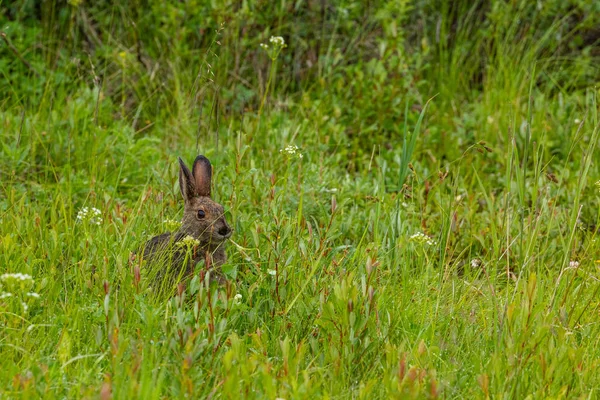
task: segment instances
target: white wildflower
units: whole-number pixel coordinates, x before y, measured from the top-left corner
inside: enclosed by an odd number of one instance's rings
[[[77,218],[78,221],[82,221],[86,218],[89,211],[88,207],[82,207],[79,211],[76,218]]]
[[[188,235],[176,244],[179,247],[185,247],[189,249],[194,248],[192,247],[197,246],[200,244],[199,240],[198,240],[193,237],[189,235]]]
[[[416,243],[425,244],[429,246],[432,246],[438,243],[435,243],[437,242],[427,235],[421,232],[417,233],[412,235],[409,239],[411,241]]]
[[[470,264],[472,268],[477,268],[481,266],[482,262],[480,259],[476,258],[471,260]]]
[[[284,152],[290,155],[294,155],[298,149],[298,147],[294,145],[289,145],[279,151],[282,153]]]
[[[278,271],[269,269],[267,272],[268,274],[272,276],[276,276],[277,272]]]
[[[284,154],[290,157],[297,157],[301,160],[303,158],[303,154],[299,151],[299,148],[295,145],[287,145],[284,149],[280,149],[280,153]]]
[[[20,304],[24,313],[28,312],[32,299],[36,299],[41,296],[37,293],[30,291],[34,281],[30,275],[19,273],[10,273],[0,276],[0,280],[2,280],[2,286],[11,291],[4,292],[0,294],[0,300],[11,298],[11,300],[6,300],[9,305],[17,306]],[[15,312],[14,307],[11,311]]]
[[[235,304],[239,304],[241,303],[243,298],[242,294],[239,293],[234,296],[234,302]]]
[[[269,40],[269,42],[276,46],[283,47],[285,46],[285,42],[282,36],[272,36],[271,37]]]
[[[102,223],[103,219],[100,217],[102,213],[99,209],[92,207],[91,209],[87,207],[83,207],[79,210],[76,218],[77,222],[88,222],[92,224],[99,225]]]
[[[574,121],[574,124],[580,124],[581,122],[582,121],[578,118],[577,117]]]
[[[569,267],[572,268],[578,268],[580,264],[579,261],[573,260],[572,259],[569,263]]]
[[[8,294],[2,297],[3,298],[11,297],[13,295],[18,297],[22,294],[29,292],[34,285],[34,281],[31,275],[26,274],[22,273],[6,273],[0,276],[0,287],[4,288]]]
[[[285,40],[280,36],[273,36],[268,40],[271,45],[264,43],[260,43],[260,47],[265,50],[272,60],[278,59],[277,58],[282,49],[286,47]]]
[[[18,281],[26,282],[29,281],[33,282],[33,278],[30,275],[21,273],[6,273],[0,276],[0,280],[5,282]]]

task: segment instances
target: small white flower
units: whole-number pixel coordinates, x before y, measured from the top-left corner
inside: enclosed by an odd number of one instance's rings
[[[436,244],[437,244],[435,240],[425,234],[421,232],[412,235],[409,239],[411,241],[417,243],[423,244],[427,244],[428,246],[432,246]]]
[[[14,296],[11,294],[13,293],[8,292],[5,292],[0,294],[0,300]]]
[[[480,267],[482,263],[480,259],[476,258],[471,260],[470,264],[472,268],[476,268]]]
[[[572,268],[578,268],[580,264],[578,261],[574,260],[573,260],[569,262],[569,267]]]
[[[276,46],[283,47],[285,46],[285,42],[283,37],[279,36],[271,36],[270,40],[268,41]]]
[[[282,49],[286,47],[285,40],[280,36],[273,36],[268,40],[271,45],[264,43],[260,43],[260,47],[266,51],[269,57],[273,60],[277,59],[278,56]]]
[[[33,281],[33,279],[30,275],[21,273],[6,273],[0,276],[0,280],[7,282],[14,281],[24,281],[22,282],[29,281]]]
[[[26,296],[34,298],[40,298],[40,295],[38,293],[34,292],[30,292],[26,293]]]
[[[21,302],[22,306],[24,311],[27,312],[28,310],[28,306],[25,302]]]
[[[267,272],[268,274],[272,276],[276,276],[277,272],[278,271],[269,269]]]
[[[189,235],[185,237],[175,245],[179,246],[177,247],[185,247],[189,249],[194,248],[192,247],[197,246],[200,244],[199,240],[198,240],[193,237]]]
[[[574,121],[574,124],[580,124],[581,122],[582,121],[578,118],[577,117]]]
[[[82,207],[79,211],[76,218],[77,222],[83,222],[87,221],[91,223],[96,225],[100,225],[103,220],[100,216],[102,214],[100,210],[96,208],[92,207],[91,210],[87,207]]]
[[[240,304],[242,302],[243,296],[239,293],[234,296],[234,303],[236,304]]]
[[[284,154],[288,156],[295,156],[299,158],[303,158],[303,154],[299,152],[299,148],[295,145],[287,145],[284,149],[280,149],[280,153]]]

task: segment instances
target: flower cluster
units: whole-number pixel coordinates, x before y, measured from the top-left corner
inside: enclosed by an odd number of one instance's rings
[[[427,235],[421,232],[412,235],[409,239],[410,241],[421,244],[425,244],[429,246],[434,246],[437,242]]]
[[[198,240],[193,237],[189,235],[185,237],[180,241],[175,244],[179,247],[184,247],[189,250],[190,250],[194,247],[199,245],[200,244],[199,240]]]
[[[9,291],[16,292],[22,292],[29,291],[33,285],[34,281],[30,275],[21,273],[6,273],[0,276],[0,287],[6,287]]]
[[[101,212],[99,209],[92,207],[91,209],[87,207],[82,207],[79,211],[76,218],[77,222],[88,222],[92,224],[99,225],[102,223]]]
[[[181,226],[181,222],[176,220],[170,219],[165,219],[163,222],[163,223],[168,231],[171,232],[177,231],[180,227]]]
[[[291,157],[296,157],[302,160],[303,156],[304,155],[300,152],[298,147],[294,145],[287,145],[284,149],[280,149],[280,153],[284,154]]]
[[[241,303],[243,298],[242,294],[238,293],[234,296],[234,302],[235,304],[239,304]]]
[[[0,276],[0,281],[5,281],[3,282],[10,281],[17,281],[26,282],[33,281],[33,279],[30,275],[21,273],[6,273]]]
[[[269,43],[275,48],[279,48],[279,49],[287,47],[287,46],[283,37],[279,36],[271,36],[269,40]],[[261,42],[260,47],[266,50],[270,48],[269,44],[262,43]]]
[[[284,40],[283,37],[279,36],[271,36],[271,37],[269,40],[270,43],[277,47],[285,47],[286,45]]]
[[[29,299],[38,299],[41,297],[38,293],[30,291],[33,286],[34,282],[33,278],[30,275],[21,273],[6,273],[0,276],[0,287],[3,291],[0,291],[0,300],[3,300],[12,298],[19,302],[24,312],[27,312],[29,308],[27,301]]]
[[[276,59],[283,48],[287,47],[284,38],[280,36],[271,36],[269,40],[270,44],[262,43],[261,42],[260,47],[266,51],[271,59],[274,60]]]

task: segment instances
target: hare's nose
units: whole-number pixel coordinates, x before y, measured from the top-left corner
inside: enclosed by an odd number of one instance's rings
[[[220,227],[218,231],[218,233],[222,236],[227,236],[231,234],[231,230],[227,225],[223,225],[225,226]]]

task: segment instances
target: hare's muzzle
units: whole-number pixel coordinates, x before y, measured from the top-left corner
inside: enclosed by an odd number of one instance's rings
[[[225,239],[227,239],[231,236],[232,232],[231,228],[229,227],[227,223],[223,220],[219,227],[218,228],[217,233]]]

